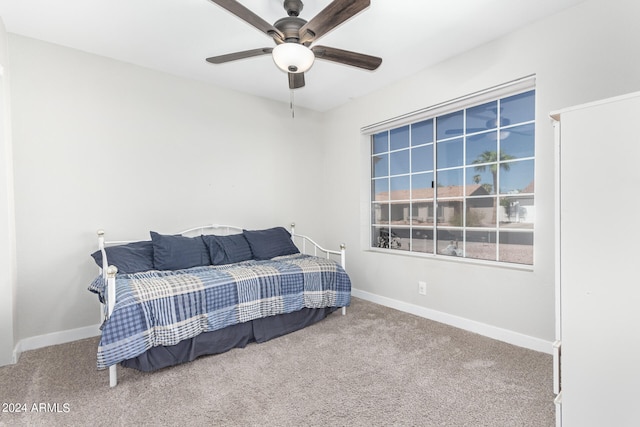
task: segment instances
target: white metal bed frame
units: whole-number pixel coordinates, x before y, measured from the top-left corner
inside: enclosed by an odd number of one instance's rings
[[[106,303],[103,306],[104,320],[108,319],[111,315],[115,306],[115,298],[110,297],[115,295],[115,279],[117,272],[117,267],[113,265],[109,265],[105,248],[111,246],[120,245],[135,242],[131,240],[117,241],[109,241],[105,240],[105,231],[100,228],[97,232],[98,238],[98,247],[102,255],[102,266],[100,269],[100,273],[107,284],[107,292],[105,296]],[[339,250],[330,250],[324,248],[307,236],[295,233],[295,223],[291,223],[290,228],[291,238],[299,249],[301,253],[316,256],[323,256],[330,260],[332,256],[339,257],[341,266],[346,269],[346,245],[342,243]],[[243,228],[236,226],[213,224],[195,227],[177,233],[185,236],[206,234],[225,235],[238,234],[242,233]],[[110,387],[115,387],[117,384],[117,365],[111,365],[109,369]],[[342,307],[341,310],[342,315],[346,315],[346,307]]]

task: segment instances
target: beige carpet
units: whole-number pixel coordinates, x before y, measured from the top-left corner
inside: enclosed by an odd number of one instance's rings
[[[108,372],[95,370],[96,338],[22,353],[18,365],[0,367],[0,399],[3,405],[0,420],[2,426],[30,425],[109,426],[119,425],[310,426],[554,426],[551,355],[520,348],[355,298],[345,317],[336,312],[316,325],[263,344],[255,344],[223,354],[201,358],[191,363],[148,374],[119,367],[119,386],[108,388]],[[27,412],[16,413],[16,403]]]

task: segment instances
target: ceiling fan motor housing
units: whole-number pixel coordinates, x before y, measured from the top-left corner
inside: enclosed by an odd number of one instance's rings
[[[308,22],[301,18],[293,16],[288,16],[290,17],[285,17],[278,20],[274,23],[274,27],[278,29],[284,36],[284,42],[294,42],[299,43],[300,37],[299,30]]]

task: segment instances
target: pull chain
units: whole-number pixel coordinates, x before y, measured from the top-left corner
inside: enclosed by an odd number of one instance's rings
[[[291,117],[294,118],[295,118],[294,99],[294,93],[293,89],[290,89],[290,103]]]

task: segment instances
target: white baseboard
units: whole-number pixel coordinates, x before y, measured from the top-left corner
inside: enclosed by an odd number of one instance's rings
[[[51,346],[93,337],[100,335],[99,324],[90,326],[57,332],[26,338],[19,341],[14,352],[14,357],[16,364],[21,353],[25,351]]]
[[[356,289],[352,289],[352,295],[355,297],[425,318],[462,329],[514,345],[532,350],[549,354],[553,353],[552,342],[533,337],[505,329],[482,323],[457,316],[434,310]]]

